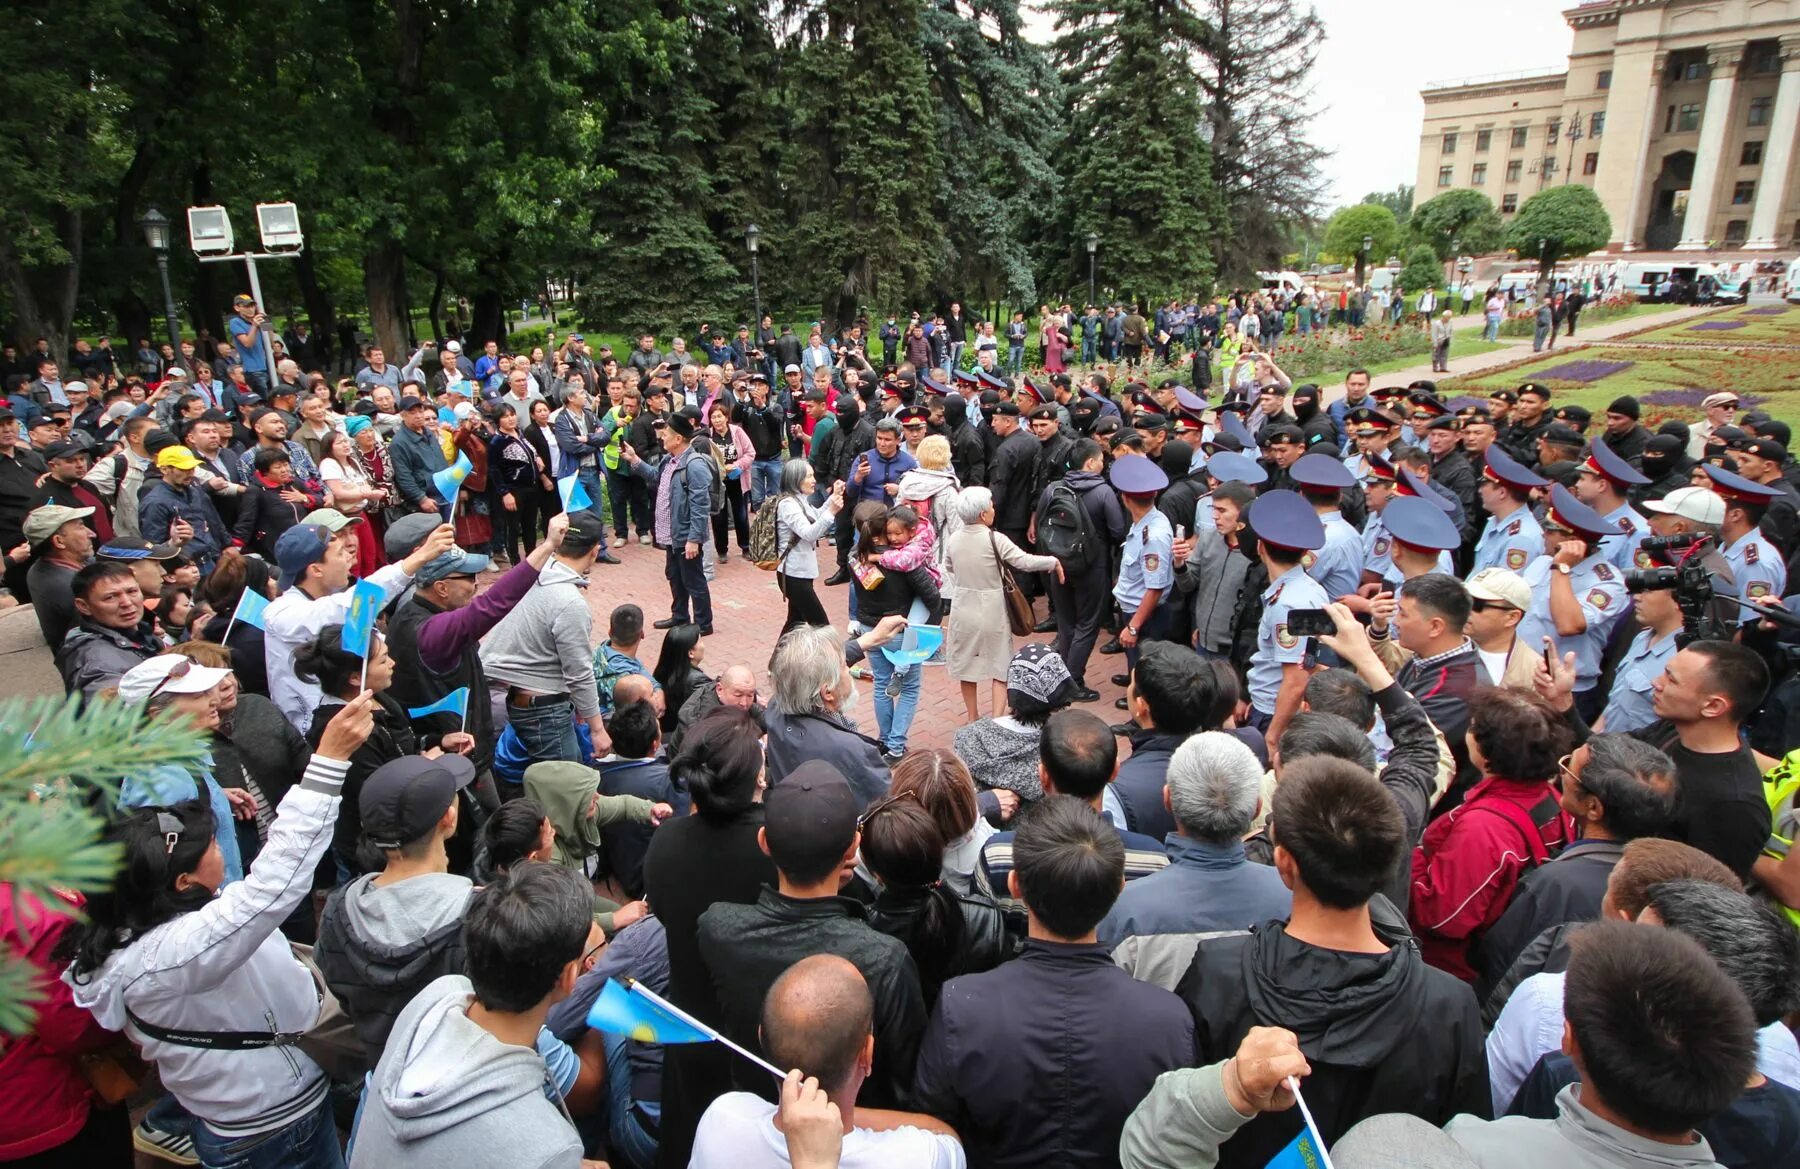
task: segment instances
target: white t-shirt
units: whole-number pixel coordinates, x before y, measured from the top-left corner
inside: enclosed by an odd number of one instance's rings
[[[716,1099],[704,1114],[696,1133],[688,1169],[787,1169],[790,1165],[785,1137],[773,1124],[776,1106],[746,1092],[731,1092]],[[966,1156],[957,1139],[908,1126],[890,1131],[853,1130],[844,1137],[839,1169],[966,1169]]]
[[[1510,654],[1510,647],[1507,651],[1499,652],[1492,652],[1484,650],[1477,646],[1477,652],[1480,660],[1487,670],[1490,683],[1498,687],[1502,681]]]

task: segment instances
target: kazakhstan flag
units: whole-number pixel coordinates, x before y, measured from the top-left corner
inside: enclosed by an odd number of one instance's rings
[[[590,1010],[587,1021],[591,1028],[641,1041],[662,1044],[713,1042],[718,1036],[698,1025],[629,980],[612,979],[608,981]]]

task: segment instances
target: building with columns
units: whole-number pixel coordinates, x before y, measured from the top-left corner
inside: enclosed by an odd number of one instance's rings
[[[1457,187],[1482,191],[1507,218],[1533,194],[1570,181],[1593,188],[1613,221],[1609,251],[1738,249],[1788,250],[1800,243],[1800,184],[1795,183],[1797,133],[1800,129],[1800,0],[1594,0],[1564,13],[1574,35],[1565,68],[1432,85],[1421,93],[1425,104],[1415,198],[1419,203]]]

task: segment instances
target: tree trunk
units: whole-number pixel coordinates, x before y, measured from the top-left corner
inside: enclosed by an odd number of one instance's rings
[[[299,290],[314,337],[320,339],[335,338],[337,325],[334,305],[327,291],[319,284],[311,253],[303,250],[295,263],[295,273]]]
[[[429,305],[428,313],[434,340],[440,342],[445,336],[441,322],[441,313],[445,282],[445,274],[442,268],[434,269],[434,284]]]
[[[404,260],[401,248],[395,243],[389,242],[370,249],[364,256],[365,294],[370,313],[371,332],[395,365],[402,365],[410,355],[403,274]]]
[[[500,291],[492,286],[479,289],[471,303],[471,319],[468,332],[467,341],[477,349],[489,340],[504,341],[505,327],[505,305]]]
[[[61,362],[67,361],[82,255],[82,216],[79,210],[64,211],[64,245],[70,256],[69,262],[52,267],[27,271],[4,236],[0,234],[0,278],[10,295],[15,341],[21,353],[30,353],[38,336],[46,339],[51,353]]]

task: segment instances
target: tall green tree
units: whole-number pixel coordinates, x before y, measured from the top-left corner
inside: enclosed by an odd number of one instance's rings
[[[1398,184],[1392,191],[1369,192],[1359,202],[1363,204],[1380,205],[1386,207],[1395,217],[1397,222],[1403,226],[1407,223],[1414,207],[1415,189],[1411,184]]]
[[[1073,278],[1079,239],[1091,231],[1099,236],[1098,261],[1101,283],[1139,298],[1191,292],[1209,283],[1218,269],[1213,238],[1227,221],[1201,128],[1205,115],[1200,83],[1185,47],[1202,41],[1207,30],[1184,4],[1170,0],[1054,0],[1045,7],[1056,23],[1052,53],[1067,91],[1065,121],[1070,129],[1056,160],[1063,177],[1065,231],[1046,251],[1046,259]]]
[[[1018,0],[978,0],[960,5],[953,0],[934,0],[920,10],[920,33],[937,120],[939,147],[946,164],[938,172],[937,204],[945,223],[949,247],[947,263],[932,282],[935,298],[1029,304],[1039,298],[1030,245],[1056,222],[1060,181],[1051,159],[1059,135],[1060,81],[1044,49],[1023,36]]]
[[[1415,209],[1405,225],[1407,233],[1416,242],[1428,244],[1439,257],[1460,254],[1479,255],[1504,247],[1505,229],[1491,200],[1479,191],[1460,189],[1444,192]]]
[[[1399,247],[1400,229],[1392,211],[1384,205],[1365,203],[1339,209],[1327,222],[1323,242],[1323,251],[1341,260],[1350,260],[1355,264],[1354,281],[1359,286],[1365,282],[1366,261],[1383,259]]]
[[[1410,293],[1441,286],[1444,282],[1444,274],[1437,255],[1429,244],[1415,244],[1408,253],[1406,261],[1398,279],[1399,285],[1404,292]]]
[[[1566,256],[1580,256],[1604,247],[1611,236],[1611,219],[1592,189],[1577,183],[1545,189],[1524,202],[1508,227],[1506,246],[1516,252],[1521,259],[1538,259],[1540,283],[1548,280],[1557,262]]]

